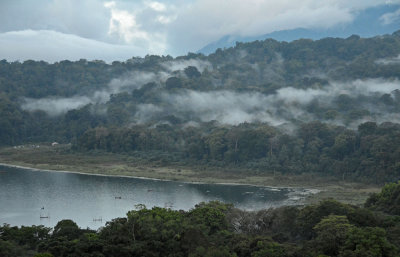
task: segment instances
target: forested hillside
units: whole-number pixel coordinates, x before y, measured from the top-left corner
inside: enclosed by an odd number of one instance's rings
[[[232,48],[219,50],[208,56],[190,53],[182,57],[158,56],[135,57],[123,62],[105,63],[101,61],[63,61],[52,64],[32,61],[14,62],[0,61],[0,145],[14,145],[37,142],[49,142],[72,143],[75,151],[105,151],[132,154],[160,160],[164,163],[202,164],[222,166],[231,165],[267,172],[295,173],[314,172],[332,175],[345,179],[354,179],[372,182],[395,181],[400,178],[400,47],[400,30],[392,35],[370,38],[350,37],[346,39],[328,38],[315,41],[304,39],[289,43],[272,40],[238,43]]]

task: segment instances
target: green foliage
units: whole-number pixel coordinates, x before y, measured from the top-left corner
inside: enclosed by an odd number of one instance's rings
[[[317,205],[311,205],[307,206],[300,211],[297,224],[300,234],[307,238],[311,238],[315,237],[315,233],[322,225],[316,227],[319,222],[324,218],[330,215],[334,215],[338,217],[346,216],[353,212],[353,207],[345,204],[340,203],[332,199],[328,199],[321,202]],[[324,223],[325,225],[329,221],[333,222],[338,220],[333,218]]]
[[[359,180],[374,183],[380,183],[398,178],[400,174],[400,168],[398,161],[400,150],[400,126],[392,123],[385,123],[378,126],[374,123],[361,124],[357,132],[340,127],[329,125],[320,122],[304,123],[294,134],[285,134],[272,127],[265,124],[250,124],[246,123],[235,126],[227,126],[221,127],[217,124],[204,123],[197,127],[184,128],[179,126],[159,125],[153,128],[137,125],[130,128],[114,128],[98,127],[86,131],[78,141],[77,148],[84,151],[99,150],[122,153],[142,152],[142,156],[150,155],[156,151],[163,154],[163,158],[167,159],[166,163],[171,162],[178,162],[195,164],[207,162],[208,165],[229,165],[267,172],[295,173],[312,172],[330,176],[334,176],[341,180]],[[179,155],[178,161],[174,156]]]
[[[315,241],[318,249],[323,253],[329,256],[336,256],[339,252],[340,248],[343,244],[346,238],[347,232],[350,229],[354,227],[349,222],[346,216],[329,215],[321,220],[314,228],[317,234]]]
[[[366,206],[376,210],[378,210],[389,213],[389,214],[400,215],[400,181],[396,183],[389,183],[384,186],[379,194],[373,194],[367,199]]]
[[[100,61],[63,61],[52,64],[32,61],[14,62],[0,61],[0,145],[15,145],[34,142],[49,142],[72,143],[77,151],[102,151],[134,154],[153,160],[158,164],[206,164],[212,166],[238,167],[258,172],[303,173],[308,172],[337,177],[341,179],[377,183],[396,181],[400,178],[399,149],[400,128],[398,124],[366,122],[354,130],[328,124],[352,125],[357,120],[369,119],[374,108],[394,116],[400,112],[400,91],[364,95],[340,94],[328,103],[320,99],[314,99],[308,103],[298,103],[313,119],[305,124],[296,114],[287,116],[286,102],[279,102],[269,111],[289,121],[296,129],[290,133],[280,127],[274,127],[266,123],[245,123],[232,126],[212,121],[205,123],[203,115],[193,115],[194,106],[177,112],[167,106],[164,98],[179,97],[190,92],[197,94],[229,91],[236,94],[258,95],[269,98],[281,88],[323,90],[333,81],[347,82],[359,79],[380,78],[390,81],[400,78],[400,64],[382,65],[379,59],[392,58],[400,53],[400,38],[396,34],[365,39],[353,36],[346,39],[328,38],[315,41],[303,39],[288,43],[268,40],[245,43],[238,43],[235,47],[217,51],[209,56],[194,54],[178,57],[149,55],[144,58],[132,58],[124,62],[114,62],[110,64]],[[39,110],[22,110],[26,98],[37,100],[76,97],[82,96],[101,100],[54,116]],[[171,72],[174,62],[203,63],[207,66],[201,73],[199,67],[191,66]],[[245,112],[258,111],[256,104],[253,109]],[[207,111],[195,110],[202,114]]]
[[[228,230],[229,226],[226,217],[226,213],[232,206],[220,203],[220,202],[213,201],[208,203],[200,203],[190,212],[189,216],[191,223],[197,224],[202,227],[202,230],[206,235],[210,235],[214,234],[218,231],[224,230]]]
[[[251,255],[251,257],[283,257],[287,256],[284,247],[277,243],[271,242],[258,241],[257,244],[257,250],[254,251]]]
[[[398,56],[400,52],[400,37],[398,31],[392,35],[365,39],[353,35],[346,39],[328,38],[315,41],[303,39],[288,43],[272,40],[238,43],[235,47],[217,51],[209,56],[190,53],[186,56],[177,57],[148,55],[144,58],[133,58],[126,61],[107,64],[101,61],[63,61],[52,64],[32,61],[14,62],[0,61],[0,145],[15,145],[34,142],[73,142],[75,151],[126,153],[156,164],[205,165],[247,169],[254,172],[285,173],[318,173],[344,180],[358,180],[377,184],[400,179],[400,125],[389,122],[367,122],[360,124],[356,130],[334,125],[336,120],[348,126],[355,120],[367,119],[375,107],[396,116],[400,111],[400,90],[384,94],[377,93],[362,97],[344,93],[337,96],[328,104],[317,98],[304,106],[307,112],[318,121],[303,123],[300,118],[290,118],[295,129],[289,133],[284,129],[265,123],[244,123],[236,125],[223,125],[216,121],[204,122],[201,117],[191,117],[190,112],[179,115],[166,111],[155,117],[138,117],[138,110],[162,103],[163,97],[174,94],[179,96],[189,90],[199,93],[228,90],[237,93],[257,93],[268,98],[280,88],[311,89],[323,89],[332,81],[346,81],[381,78],[393,81],[400,78],[400,64],[382,65],[376,60]],[[382,256],[399,256],[400,216],[400,182],[387,184],[379,194],[371,195],[363,209],[329,199],[303,208],[285,207],[255,212],[239,211],[232,206],[217,202],[201,203],[188,212],[159,208],[148,209],[143,206],[129,212],[126,218],[118,218],[109,222],[98,232],[80,228],[71,220],[60,221],[52,230],[42,226],[22,227],[0,226],[0,256],[239,256],[247,257],[266,256]],[[25,99],[62,98],[84,95],[97,96],[98,92],[110,92],[115,79],[134,73],[135,79],[141,80],[137,74],[166,74],[169,63],[185,61],[206,61],[208,66],[202,73],[194,66],[170,73],[164,82],[157,79],[121,89],[104,102],[85,105],[53,117],[43,111],[21,109]],[[276,112],[283,115],[285,111],[278,106]]]
[[[5,257],[9,257],[22,256],[24,249],[22,249],[19,247],[14,243],[10,241],[6,241],[2,239],[0,239],[0,256]]]
[[[82,233],[77,224],[71,220],[61,220],[63,221],[59,221],[54,228],[52,236],[56,238],[59,237],[65,237],[69,240],[72,240],[78,238],[81,234]]]
[[[181,88],[182,86],[182,82],[180,78],[175,77],[171,77],[167,79],[165,83],[166,84],[166,88],[168,89]]]
[[[325,200],[318,204],[304,207],[284,207],[254,212],[238,210],[232,206],[218,202],[201,203],[188,211],[180,211],[156,207],[149,209],[142,205],[127,213],[127,217],[112,220],[98,231],[81,229],[71,220],[60,221],[52,230],[42,226],[20,227],[0,226],[0,256],[56,256],[70,257],[81,256],[123,256],[162,256],[181,257],[185,256],[198,257],[202,256],[241,257],[307,257],[312,256],[365,257],[399,257],[399,240],[400,216],[388,216],[381,213],[340,203],[333,200]]]
[[[33,226],[29,227],[23,226],[21,228],[15,227],[11,227],[6,224],[0,228],[0,233],[3,240],[11,240],[20,245],[25,245],[30,249],[34,249],[37,241],[42,241],[48,239],[49,235],[50,229],[43,226],[42,225],[38,226]]]
[[[201,76],[201,74],[197,69],[197,68],[193,66],[189,66],[184,69],[184,73],[190,78],[197,78]]]
[[[366,228],[350,228],[347,232],[347,238],[342,248],[341,252],[339,256],[348,257],[372,257],[391,256],[395,256],[399,253],[397,248],[386,239],[386,233],[384,229],[380,228],[364,227]]]
[[[52,254],[48,253],[37,253],[39,254],[35,254],[34,257],[54,257]]]

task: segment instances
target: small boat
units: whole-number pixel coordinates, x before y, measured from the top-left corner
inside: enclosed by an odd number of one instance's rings
[[[42,212],[40,214],[40,219],[46,219],[50,218],[49,214],[47,214],[47,215]],[[42,205],[41,210],[44,210],[44,206],[43,207]]]
[[[122,197],[120,196],[115,196],[115,199],[122,199]]]
[[[164,208],[168,209],[172,209],[173,207],[173,203],[171,202],[168,202],[164,203]]]

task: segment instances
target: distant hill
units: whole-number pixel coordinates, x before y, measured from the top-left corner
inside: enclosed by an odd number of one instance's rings
[[[337,26],[333,28],[324,30],[320,29],[313,29],[299,28],[288,30],[275,31],[267,34],[247,37],[244,37],[236,35],[227,35],[214,42],[213,42],[198,50],[198,53],[206,54],[207,55],[213,53],[219,48],[221,49],[235,46],[236,42],[249,42],[259,40],[264,40],[270,38],[279,41],[283,41],[290,42],[299,39],[304,38],[316,40],[323,38],[330,37],[346,38],[354,34],[364,37],[370,37],[378,35],[390,34],[400,28],[400,19],[393,20],[393,22],[389,24],[385,24],[382,19],[382,15],[392,12],[395,9],[400,8],[400,5],[394,7],[392,4],[391,6],[385,5],[367,9],[357,15],[355,20],[350,24],[342,26]]]
[[[400,148],[400,30],[390,35],[363,38],[355,35],[346,38],[302,39],[291,42],[281,42],[271,39],[238,44],[230,48],[217,50],[208,56],[193,53],[179,57],[147,55],[143,58],[133,58],[123,62],[116,61],[109,64],[102,61],[63,61],[52,64],[34,61],[16,62],[0,61],[0,146],[45,142],[72,143],[73,149],[85,152],[96,151],[133,154],[142,161],[162,165],[204,165],[215,167],[233,167],[260,172],[301,174],[309,171],[342,179],[351,179],[376,183],[397,181],[400,176],[399,162]]]

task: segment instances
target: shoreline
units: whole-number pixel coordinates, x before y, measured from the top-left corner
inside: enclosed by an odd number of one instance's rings
[[[260,185],[244,183],[232,182],[204,182],[186,181],[155,178],[123,175],[116,175],[80,172],[76,171],[60,170],[42,169],[6,163],[0,163],[0,167],[5,167],[19,169],[36,172],[64,173],[92,176],[111,177],[140,179],[143,180],[161,181],[168,182],[173,182],[185,184],[206,184],[221,185],[240,186],[244,186],[262,188],[266,188],[272,191],[286,189],[290,191],[287,194],[288,199],[285,200],[286,204],[283,205],[296,205],[303,206],[308,204],[308,198],[318,194],[323,190],[319,189],[299,186],[295,187],[286,186],[276,186]]]
[[[305,190],[310,191],[305,200],[305,204],[313,204],[327,198],[332,198],[338,201],[361,206],[372,193],[380,192],[381,186],[342,180],[332,177],[328,177],[310,173],[296,174],[273,174],[266,172],[258,172],[244,169],[232,170],[228,168],[208,166],[172,165],[163,165],[127,155],[106,153],[86,154],[71,152],[69,145],[62,145],[55,147],[41,145],[40,148],[25,147],[16,149],[10,147],[0,148],[0,166],[34,171],[68,173],[86,175],[142,179],[144,180],[169,181],[190,184],[236,185],[262,187],[273,189],[287,188],[298,192]]]
[[[108,174],[94,173],[64,170],[46,169],[33,168],[33,167],[4,163],[0,163],[0,166],[27,170],[41,172],[47,172],[66,173],[83,175],[92,176],[113,177],[126,178],[130,178],[146,180],[161,181],[172,182],[176,182],[190,184],[209,184],[222,185],[243,186],[264,187],[272,189],[284,189],[282,188],[294,189],[317,190],[316,194],[323,191],[315,188],[308,188],[300,186],[275,186],[261,185],[245,183],[235,182],[211,182],[193,181],[177,180],[157,178],[138,176],[121,175],[113,174]]]
[[[118,174],[107,174],[96,172],[86,172],[70,170],[63,170],[44,168],[33,167],[28,164],[22,165],[16,162],[0,162],[0,166],[5,167],[21,169],[39,172],[52,172],[76,174],[82,175],[95,176],[129,178],[148,180],[175,182],[189,184],[208,184],[225,185],[262,187],[272,189],[286,189],[293,190],[292,194],[297,195],[301,194],[303,199],[298,203],[301,205],[308,205],[317,203],[328,198],[332,198],[338,201],[360,206],[365,202],[370,193],[379,191],[381,187],[359,184],[355,184],[356,186],[341,185],[334,182],[326,182],[320,185],[316,184],[312,186],[303,184],[299,182],[295,185],[284,184],[274,185],[262,183],[250,183],[236,182],[231,178],[226,180],[232,180],[229,182],[218,182],[220,179],[216,177],[214,182],[210,181],[211,177],[203,178],[197,177],[198,181],[194,178],[169,179],[163,178]],[[267,175],[265,178],[269,178]]]
[[[307,205],[307,198],[311,197],[320,193],[322,190],[314,188],[297,187],[272,186],[251,184],[232,182],[227,183],[209,182],[202,182],[184,181],[164,179],[145,177],[122,175],[112,175],[108,174],[88,173],[75,171],[61,170],[42,169],[25,166],[18,165],[5,163],[0,163],[0,167],[5,167],[19,169],[36,172],[64,173],[84,175],[90,176],[113,177],[124,178],[128,178],[157,181],[172,182],[187,184],[208,184],[221,185],[240,186],[244,186],[262,188],[267,188],[272,191],[284,189],[290,190],[287,195],[288,198],[285,205],[293,205],[293,204],[302,206]]]

